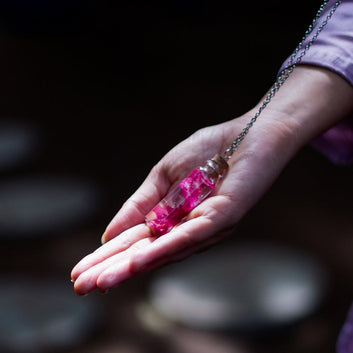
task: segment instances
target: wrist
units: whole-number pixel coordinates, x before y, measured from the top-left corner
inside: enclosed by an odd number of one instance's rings
[[[306,65],[301,65],[296,68],[291,75],[266,108],[276,116],[280,118],[282,123],[287,126],[298,147],[302,147],[329,128],[337,123],[348,115],[353,110],[353,88],[346,80],[337,74],[329,70],[324,68]]]

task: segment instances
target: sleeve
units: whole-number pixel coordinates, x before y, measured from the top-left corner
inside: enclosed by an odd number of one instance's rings
[[[337,344],[337,353],[352,353],[353,351],[353,305],[347,317],[347,319],[340,333],[340,335]]]
[[[300,63],[315,65],[327,68],[335,72],[343,77],[353,86],[353,0],[341,0],[343,1]],[[337,164],[346,164],[353,163],[353,115],[348,117],[340,123],[327,131],[322,135],[312,141],[312,145],[319,150],[333,162]],[[353,305],[340,334],[337,345],[337,353],[353,353]],[[320,26],[323,21],[334,4],[337,0],[330,0],[317,26]],[[282,65],[280,72],[284,69],[288,62],[288,58]],[[311,37],[304,42],[305,46]]]
[[[335,72],[343,77],[353,86],[353,0],[343,0],[334,14],[311,47],[302,59],[300,63],[315,65],[327,68]],[[313,146],[320,151],[336,164],[346,164],[353,163],[353,115],[348,117],[340,123],[327,131],[312,142]],[[322,24],[328,13],[336,2],[336,0],[330,0],[327,5],[321,17],[316,24],[316,28]],[[306,40],[303,44],[304,48],[315,32],[315,27],[313,32]],[[284,69],[288,62],[288,58],[281,67],[280,72]]]

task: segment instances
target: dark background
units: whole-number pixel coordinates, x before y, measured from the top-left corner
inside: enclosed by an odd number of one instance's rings
[[[23,1],[18,0],[0,4],[0,117],[24,121],[39,127],[42,147],[36,157],[17,169],[2,173],[2,179],[7,180],[22,175],[37,175],[43,173],[56,173],[83,176],[93,179],[101,188],[103,200],[100,211],[80,227],[59,232],[48,240],[44,237],[28,240],[2,239],[1,273],[5,275],[24,272],[38,278],[61,278],[68,282],[71,268],[80,258],[97,247],[104,227],[125,200],[141,183],[152,166],[174,145],[201,127],[222,122],[242,114],[255,105],[273,81],[281,64],[294,48],[311,21],[320,2],[303,0],[288,3],[281,1],[163,1],[121,3],[114,1]],[[231,241],[250,239],[269,239],[311,252],[325,263],[332,277],[330,293],[321,311],[291,331],[263,340],[224,336],[213,333],[202,333],[180,328],[165,336],[144,329],[133,314],[133,307],[145,294],[151,275],[138,277],[106,296],[98,296],[105,308],[106,326],[77,349],[73,348],[70,352],[157,352],[197,352],[189,344],[175,346],[174,341],[197,341],[215,335],[215,342],[227,345],[231,352],[331,352],[353,296],[351,255],[353,242],[351,167],[336,167],[308,146],[293,160],[267,195],[245,219]]]

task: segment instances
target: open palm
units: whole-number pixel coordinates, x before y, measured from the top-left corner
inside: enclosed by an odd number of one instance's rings
[[[264,116],[251,131],[239,149],[229,162],[230,167],[226,175],[211,196],[189,214],[187,221],[174,228],[168,233],[159,237],[152,236],[149,229],[144,222],[144,217],[167,193],[171,188],[194,168],[202,164],[216,153],[220,153],[226,149],[249,120],[254,112],[250,113],[226,123],[202,129],[175,147],[154,167],[142,185],[123,206],[108,226],[102,238],[104,244],[77,264],[72,272],[72,278],[75,282],[75,289],[78,294],[86,294],[97,288],[102,291],[110,289],[138,273],[144,272],[173,261],[177,261],[210,246],[228,235],[238,222],[270,186],[295,151],[291,146],[291,130],[278,113],[273,113],[268,119]]]

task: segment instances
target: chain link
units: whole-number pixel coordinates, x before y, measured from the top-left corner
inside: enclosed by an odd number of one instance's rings
[[[337,1],[329,12],[327,16],[308,43],[302,49],[304,41],[305,41],[313,31],[317,22],[321,16],[329,0],[325,0],[320,7],[315,16],[312,22],[306,31],[302,39],[289,58],[288,62],[284,69],[270,89],[264,100],[256,113],[245,127],[233,142],[231,146],[225,151],[223,157],[226,161],[230,159],[234,152],[237,150],[247,134],[262,112],[267,106],[283,84],[288,78],[295,68],[300,62],[331,18],[339,5],[341,4],[342,0]],[[302,50],[299,55],[300,50]]]

